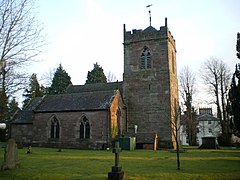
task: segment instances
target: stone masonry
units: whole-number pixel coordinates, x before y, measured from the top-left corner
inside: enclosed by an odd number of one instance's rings
[[[178,101],[178,86],[177,79],[176,56],[175,40],[168,29],[167,24],[167,19],[165,19],[165,26],[160,27],[160,30],[157,30],[151,26],[150,26],[144,30],[140,30],[126,31],[126,28],[124,24],[124,64],[123,87],[124,100],[127,105],[128,131],[130,134],[134,132],[134,126],[137,125],[138,131],[136,135],[138,144],[138,136],[151,133],[153,134],[157,133],[159,138],[159,147],[172,147],[174,143],[173,141],[171,126],[171,121],[174,115],[174,108],[177,107]],[[147,68],[141,68],[141,55],[143,54],[144,48],[148,48],[150,52],[150,58],[151,60]],[[146,138],[142,143],[149,144],[148,140]]]

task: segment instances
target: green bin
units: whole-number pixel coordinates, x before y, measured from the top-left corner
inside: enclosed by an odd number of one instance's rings
[[[134,150],[136,147],[136,138],[134,137],[120,137],[119,139],[119,143],[122,150]]]

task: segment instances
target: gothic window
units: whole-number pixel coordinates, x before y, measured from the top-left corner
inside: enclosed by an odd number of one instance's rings
[[[90,125],[88,120],[85,115],[82,119],[81,123],[80,124],[80,139],[89,139],[90,137]]]
[[[80,124],[80,139],[84,139],[84,125],[82,121]]]
[[[144,47],[144,49],[141,55],[140,62],[140,69],[148,69],[152,68],[151,55],[150,50],[146,47]]]
[[[60,127],[59,122],[56,117],[54,117],[51,122],[50,138],[54,139],[58,139],[59,137],[60,131]]]
[[[88,139],[90,138],[90,127],[89,122],[86,122],[85,128],[86,132],[85,134],[85,138]]]

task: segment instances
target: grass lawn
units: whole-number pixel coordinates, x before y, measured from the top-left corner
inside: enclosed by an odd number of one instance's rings
[[[147,180],[170,179],[200,179],[240,179],[240,149],[208,150],[189,149],[184,153],[180,153],[181,169],[179,172],[176,168],[176,154],[166,151],[160,150],[156,152],[148,150],[122,151],[120,154],[120,163],[125,174],[125,180]],[[20,160],[21,166],[19,169],[0,171],[0,179],[15,179],[19,180],[24,179],[34,179],[45,180],[52,179],[56,180],[67,179],[75,180],[79,179],[84,180],[106,180],[108,172],[111,170],[111,167],[114,163],[114,154],[110,151],[77,150],[71,149],[64,149],[63,152],[57,152],[57,149],[45,148],[38,148],[32,147],[33,154],[26,154],[28,148],[19,149],[18,154]],[[4,149],[0,147],[0,165],[2,164]]]

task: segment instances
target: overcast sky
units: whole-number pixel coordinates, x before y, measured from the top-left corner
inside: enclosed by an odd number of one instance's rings
[[[236,42],[237,32],[240,32],[240,0],[136,0],[38,0],[38,19],[44,23],[48,45],[45,52],[42,56],[43,61],[34,65],[32,71],[38,74],[39,79],[51,69],[56,68],[61,63],[72,79],[73,84],[84,84],[86,80],[87,72],[93,69],[93,63],[98,62],[103,68],[106,75],[109,71],[114,74],[118,80],[122,80],[123,68],[123,24],[126,24],[127,31],[134,29],[146,29],[149,25],[149,17],[147,5],[152,4],[151,10],[152,14],[152,26],[159,30],[160,26],[164,26],[164,18],[168,17],[168,27],[176,41],[178,73],[182,67],[187,65],[191,68],[193,72],[198,73],[199,68],[203,62],[211,56],[218,57],[228,64],[232,70],[238,61],[236,57]]]

